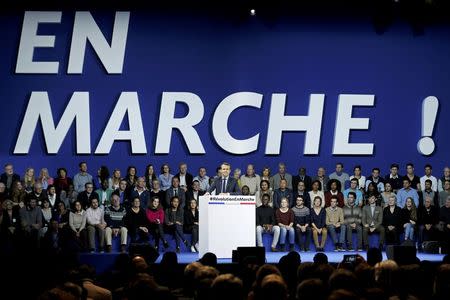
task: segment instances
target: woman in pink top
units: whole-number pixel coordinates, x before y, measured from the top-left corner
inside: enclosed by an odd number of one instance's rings
[[[160,204],[160,199],[156,196],[151,199],[150,205],[146,211],[146,215],[150,225],[149,228],[150,232],[154,238],[155,242],[155,249],[158,250],[159,248],[159,244],[160,240],[162,240],[164,247],[168,249],[168,243],[165,239],[163,233],[164,233],[163,229],[164,219],[164,212]]]

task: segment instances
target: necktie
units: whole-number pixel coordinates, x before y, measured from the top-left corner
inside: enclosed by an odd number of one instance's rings
[[[174,196],[178,196],[178,189],[174,189]]]
[[[225,192],[226,188],[226,184],[224,183],[226,183],[226,179],[224,178],[222,178],[222,187],[221,191],[222,193]]]

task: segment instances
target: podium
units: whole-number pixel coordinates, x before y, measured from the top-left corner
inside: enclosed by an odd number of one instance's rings
[[[201,257],[208,252],[212,252],[219,258],[232,258],[232,251],[237,249],[237,247],[254,247],[256,243],[256,207],[255,196],[223,195],[200,196],[199,201],[199,253]]]

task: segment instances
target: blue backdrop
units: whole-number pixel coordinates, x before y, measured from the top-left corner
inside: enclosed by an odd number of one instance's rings
[[[14,74],[24,12],[2,14],[0,20],[0,97],[2,105],[0,112],[0,154],[2,163],[13,162],[20,175],[29,166],[39,169],[45,166],[54,174],[57,167],[66,166],[72,176],[77,170],[78,161],[88,161],[91,173],[102,164],[121,168],[123,173],[128,165],[138,165],[138,173],[142,174],[146,164],[151,163],[158,167],[166,161],[174,168],[181,161],[187,161],[192,174],[201,165],[205,165],[210,175],[221,160],[230,161],[233,167],[245,168],[246,163],[255,163],[259,172],[264,164],[274,168],[279,161],[285,161],[291,174],[300,166],[306,166],[310,174],[315,173],[318,166],[325,166],[329,174],[337,161],[343,162],[348,172],[356,164],[361,164],[366,175],[372,167],[379,166],[383,174],[388,173],[389,163],[400,162],[403,175],[406,162],[415,162],[417,173],[422,174],[424,164],[431,163],[437,175],[448,162],[450,147],[448,123],[445,118],[450,115],[450,85],[448,73],[450,69],[450,26],[443,25],[427,28],[423,36],[413,36],[410,26],[400,22],[392,25],[384,35],[376,35],[370,20],[340,22],[331,20],[281,19],[273,26],[269,26],[256,17],[242,23],[231,22],[225,18],[204,17],[175,14],[150,14],[143,12],[131,11],[123,73],[116,75],[108,75],[91,47],[87,48],[83,73],[79,75],[67,75],[67,67],[75,11],[64,11],[61,24],[41,24],[38,33],[56,35],[55,48],[42,48],[35,51],[35,60],[60,61],[59,73],[55,75]],[[36,132],[29,153],[25,155],[14,155],[13,151],[31,91],[48,91],[56,124],[61,116],[73,92],[86,90],[90,95],[92,153],[96,147],[120,93],[126,91],[138,91],[148,155],[131,155],[129,142],[116,142],[108,155],[75,155],[75,131],[73,125],[57,155],[47,155],[40,126]],[[206,151],[206,155],[190,155],[180,133],[173,131],[170,155],[155,155],[154,151],[161,96],[165,92],[193,92],[201,98],[205,107],[205,117],[196,127]],[[319,156],[303,156],[304,133],[284,133],[280,156],[264,155],[271,98],[272,93],[284,93],[288,94],[286,110],[287,115],[307,115],[310,93],[326,94]],[[215,142],[211,132],[212,115],[218,103],[230,94],[242,91],[258,92],[264,95],[262,109],[240,108],[229,119],[229,131],[237,138],[247,138],[261,131],[258,150],[248,155],[232,155],[222,150]],[[371,118],[369,131],[352,131],[351,142],[375,143],[374,156],[332,156],[338,94],[375,94],[375,106],[355,108],[353,116]],[[423,156],[417,152],[417,143],[421,136],[421,119],[422,99],[432,95],[441,100],[433,136],[437,149],[430,157]],[[93,12],[94,17],[109,41],[115,14],[111,12]],[[186,113],[186,107],[180,105],[177,109],[178,117]]]

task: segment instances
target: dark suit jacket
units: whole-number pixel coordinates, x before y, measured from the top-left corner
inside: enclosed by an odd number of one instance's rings
[[[191,199],[193,199],[197,200],[197,203],[199,203],[199,197],[204,195],[205,193],[205,191],[200,191],[199,189],[198,193],[198,197],[194,197],[194,195],[192,190],[188,190],[186,199],[187,203],[187,207]]]
[[[134,189],[135,190],[132,190],[130,194],[130,198],[129,198],[131,201],[132,202],[135,197],[138,197],[140,199],[141,207],[141,208],[145,210],[148,207],[150,198],[150,192],[147,190],[145,190],[139,195],[138,191]]]
[[[424,205],[424,201],[426,196],[424,191],[418,191],[419,199],[419,207],[425,206]],[[439,207],[439,192],[434,192],[434,196],[432,198],[432,205]]]
[[[191,173],[186,173],[185,177],[186,183],[187,186],[186,186],[188,190],[191,189],[193,181],[193,175],[189,174]],[[180,173],[178,173],[173,176],[179,178]],[[181,186],[181,183],[180,184]]]
[[[76,199],[80,201],[83,208],[85,209],[91,205],[91,200],[94,198],[99,199],[99,196],[94,190],[88,198],[88,196],[86,191],[82,191],[84,192],[79,193]]]
[[[185,206],[186,200],[186,196],[184,191],[181,187],[177,188],[177,189],[179,201],[179,207],[184,208]],[[170,207],[170,199],[175,195],[174,193],[174,189],[175,188],[171,187],[170,188],[166,190],[165,204],[164,207],[166,209]]]
[[[292,182],[294,195],[295,193],[296,195],[298,184],[301,180],[302,181],[299,175],[297,175],[292,177]],[[310,176],[306,175],[303,180],[303,181],[305,184],[305,189],[308,193],[311,189],[312,181],[312,179]]]
[[[208,191],[210,194],[212,191],[216,191],[216,194],[225,193],[229,193],[233,195],[237,195],[241,194],[241,192],[237,182],[235,178],[234,178],[230,176],[228,178],[227,185],[224,192],[223,190],[222,192],[222,178],[220,177],[214,180],[210,187]]]
[[[0,182],[4,183],[6,187],[7,183],[7,175],[6,173],[2,173],[0,177]],[[12,179],[11,186],[15,181],[20,181],[20,176],[17,174],[13,174]],[[11,187],[8,191],[8,188],[6,188],[6,191],[10,194],[12,187],[12,185]]]

